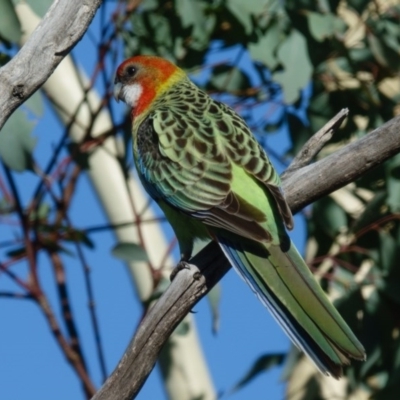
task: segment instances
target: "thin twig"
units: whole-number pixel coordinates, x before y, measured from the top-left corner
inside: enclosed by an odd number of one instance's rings
[[[3,181],[1,175],[0,177],[0,192],[2,192],[2,196],[7,203],[12,203],[12,197],[10,193],[9,193],[5,184]]]
[[[77,241],[75,241],[75,247],[83,269],[86,291],[87,291],[89,312],[94,333],[98,359],[103,378],[104,381],[107,376],[107,372],[99,325],[95,307],[94,293],[90,275],[91,271],[84,254],[81,244]],[[55,225],[59,224],[64,220],[66,221],[68,228],[72,229],[73,226],[70,220],[67,212],[77,183],[77,180],[81,172],[80,166],[75,165],[70,177],[68,184],[64,187],[61,187],[62,193],[62,204],[59,205],[58,212],[56,218]],[[46,184],[47,190],[55,201],[56,199],[54,194],[52,191],[51,186]],[[83,353],[79,351],[83,361],[83,365],[85,368],[85,363],[83,357]],[[80,342],[77,333],[75,329],[76,341]]]
[[[26,299],[30,300],[34,299],[33,295],[32,294],[20,293],[10,292],[2,291],[4,292],[0,292],[0,297],[16,299]]]
[[[22,280],[13,272],[7,268],[7,266],[2,263],[0,263],[0,271],[1,271],[11,279],[14,283],[18,285],[22,288],[28,293],[32,294],[32,289],[27,283]]]
[[[309,164],[314,157],[320,152],[323,147],[332,137],[336,129],[338,129],[343,121],[349,114],[349,110],[345,108],[338,113],[330,120],[316,133],[305,143],[301,150],[296,156],[281,177],[283,179],[288,174]]]
[[[24,242],[29,269],[30,272],[31,284],[34,290],[40,291],[40,287],[39,280],[37,275],[36,254],[33,244],[30,237],[29,220],[28,222],[27,216],[23,209],[22,202],[20,198],[18,190],[12,174],[10,170],[7,166],[3,164],[5,175],[11,190],[12,195],[14,199],[17,214],[20,220],[23,233]]]
[[[56,282],[60,306],[61,306],[61,312],[69,337],[70,347],[74,350],[81,360],[83,367],[87,374],[87,367],[81,346],[75,321],[73,317],[73,312],[71,306],[70,298],[66,281],[65,270],[61,258],[57,252],[49,252],[49,256],[52,263]]]
[[[71,346],[70,350],[66,348],[61,340],[58,341],[67,358],[71,363],[81,380],[85,393],[89,397],[93,394],[87,383],[90,381],[83,352],[80,346],[80,341],[71,310],[69,298],[65,283],[65,278],[61,276],[63,272],[61,261],[56,253],[50,253],[50,257],[53,263],[58,284],[60,299],[63,309],[63,315],[71,341]],[[53,191],[50,183],[46,180],[46,176],[42,174],[42,182],[53,201],[57,206],[57,212],[53,226],[58,226],[65,220],[68,227],[72,229],[72,225],[69,219],[67,212],[74,193],[78,178],[81,172],[80,166],[75,165],[67,185],[64,188],[60,180],[59,182],[62,193],[61,199],[58,198]],[[89,311],[91,318],[96,343],[100,366],[104,379],[107,375],[104,356],[102,348],[98,321],[94,306],[95,305],[92,285],[89,274],[90,270],[84,256],[83,252],[79,243],[75,242],[76,249],[82,265],[85,278],[85,282],[89,300]],[[80,362],[74,362],[71,358],[70,351],[75,353],[74,359],[78,358]]]
[[[46,318],[54,337],[58,343],[67,359],[71,364],[74,368],[84,386],[86,394],[89,396],[94,394],[97,391],[89,376],[83,364],[81,359],[78,355],[72,348],[67,341],[62,333],[56,318],[44,293],[40,293],[36,300],[41,308]]]

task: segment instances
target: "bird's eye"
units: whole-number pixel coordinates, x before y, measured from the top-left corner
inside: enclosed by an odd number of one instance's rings
[[[126,73],[129,77],[133,77],[134,76],[136,72],[136,68],[133,66],[128,66],[126,69]]]

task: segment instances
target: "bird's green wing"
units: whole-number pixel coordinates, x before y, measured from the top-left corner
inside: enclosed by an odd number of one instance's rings
[[[258,241],[270,241],[272,232],[276,231],[274,218],[268,218],[265,208],[268,203],[263,202],[260,207],[255,206],[253,201],[249,202],[246,198],[251,198],[252,187],[257,188],[264,193],[268,193],[268,200],[273,203],[273,214],[280,214],[288,227],[292,227],[292,216],[279,187],[279,177],[270,163],[265,153],[255,139],[242,119],[232,110],[223,104],[215,101],[188,82],[189,88],[182,87],[181,90],[185,96],[174,93],[163,99],[164,103],[159,105],[138,128],[134,146],[136,163],[144,184],[152,197],[160,199],[179,210],[201,220],[208,225],[228,230]]]

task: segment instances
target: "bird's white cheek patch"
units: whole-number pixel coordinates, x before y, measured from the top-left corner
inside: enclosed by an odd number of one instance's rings
[[[140,97],[143,91],[143,89],[141,85],[137,84],[130,84],[132,85],[127,85],[123,87],[122,92],[122,97],[126,104],[133,108],[135,108]]]

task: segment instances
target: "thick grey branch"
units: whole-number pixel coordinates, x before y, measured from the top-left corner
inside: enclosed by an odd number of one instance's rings
[[[92,400],[128,400],[135,396],[139,391],[156,362],[158,353],[170,334],[176,326],[192,308],[222,277],[230,267],[218,246],[213,241],[190,261],[196,265],[204,276],[199,275],[195,267],[179,272],[171,285],[145,317],[119,364],[115,370]],[[400,117],[397,117],[363,138],[345,147],[320,161],[287,174],[282,181],[288,202],[293,211],[296,212],[317,199],[354,180],[400,151]]]
[[[41,22],[15,57],[0,70],[0,130],[14,110],[35,92],[47,79],[62,60],[81,38],[86,31],[98,8],[103,0],[55,0]]]

